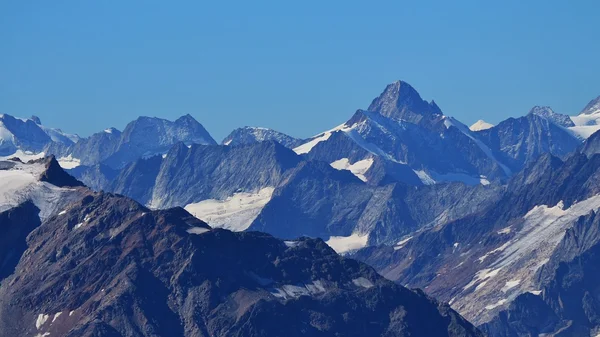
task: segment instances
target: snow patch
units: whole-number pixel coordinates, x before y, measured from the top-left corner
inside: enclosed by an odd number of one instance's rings
[[[515,280],[511,280],[505,283],[504,287],[500,290],[505,293],[509,290],[515,287],[520,284],[521,280],[519,279]]]
[[[12,155],[4,156],[0,156],[0,160],[8,160],[14,158],[19,158],[22,162],[26,163],[30,161],[31,160],[35,160],[40,159],[45,157],[45,153],[44,152],[36,153],[29,151],[23,151],[19,149],[14,153]],[[0,139],[2,138],[0,134]]]
[[[511,226],[509,226],[507,227],[502,229],[497,232],[497,234],[509,234],[511,231]]]
[[[361,180],[365,182],[368,181],[364,174],[369,170],[373,163],[373,158],[369,158],[358,161],[350,165],[348,158],[343,158],[338,160],[331,163],[330,165],[334,168],[338,170],[348,170],[356,176]]]
[[[196,234],[198,235],[203,234],[210,231],[210,229],[201,227],[194,227],[187,229],[187,233],[192,234]]]
[[[53,323],[55,322],[58,317],[63,313],[61,312],[59,312],[55,314],[53,319],[52,322]]]
[[[464,287],[463,286],[463,290],[466,290],[478,283],[494,277],[498,274],[501,268],[495,269],[488,268],[478,271],[472,281]]]
[[[273,187],[266,187],[255,193],[239,192],[224,200],[209,199],[186,205],[184,208],[195,217],[204,221],[214,228],[223,228],[235,231],[242,231],[247,229],[257,217],[263,208],[271,199],[274,189]]]
[[[60,166],[64,169],[72,169],[81,165],[81,161],[77,158],[73,158],[72,155],[70,155],[66,157],[62,157],[58,159],[57,160]]]
[[[372,287],[374,286],[372,282],[369,280],[363,277],[361,277],[352,280],[353,284],[359,287],[367,288],[367,289]]]
[[[432,185],[436,184],[436,181],[423,170],[413,170],[413,171],[419,178],[424,185]]]
[[[469,128],[472,131],[480,131],[489,129],[495,126],[494,125],[494,124],[489,123],[482,120],[478,120],[478,121],[471,125]]]
[[[332,236],[325,242],[339,254],[343,254],[352,251],[360,249],[366,247],[367,245],[369,234],[361,234],[355,233],[347,237],[339,236]]]
[[[293,248],[298,246],[299,244],[299,242],[297,241],[284,241],[284,244],[289,248]]]
[[[586,139],[590,137],[594,133],[600,129],[600,111],[596,111],[591,113],[584,113],[577,116],[572,116],[570,117],[573,122],[576,125],[568,128],[574,135],[581,139]]]
[[[500,299],[502,300],[498,300],[495,304],[489,305],[484,308],[487,310],[491,310],[504,304],[508,300],[504,299]]]
[[[37,330],[39,330],[45,323],[48,320],[49,316],[50,315],[43,314],[39,314],[36,320],[35,325]]]
[[[394,246],[394,250],[398,250],[404,247],[405,244],[411,240],[414,237],[410,236],[406,238],[405,238],[400,241]]]
[[[271,292],[272,295],[278,298],[287,299],[294,298],[298,298],[302,296],[308,296],[321,294],[327,292],[321,281],[314,281],[310,284],[296,285],[283,285],[282,287],[273,289]]]
[[[347,127],[344,123],[330,130],[324,132],[315,136],[307,142],[293,149],[296,154],[304,154],[308,153],[320,142],[328,140],[334,132],[339,131],[343,131],[345,132],[351,129],[353,127]]]

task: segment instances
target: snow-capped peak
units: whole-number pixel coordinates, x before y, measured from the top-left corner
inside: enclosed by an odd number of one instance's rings
[[[585,115],[600,113],[600,96],[598,96],[587,104],[581,112],[580,114],[587,114]]]
[[[372,102],[368,108],[368,111],[376,112],[383,116],[398,120],[403,120],[412,123],[419,124],[423,119],[428,120],[433,116],[442,115],[442,112],[435,102],[428,102],[422,99],[418,92],[409,84],[403,81],[397,81],[386,86],[383,92],[376,98]]]
[[[480,119],[469,127],[470,130],[473,131],[480,131],[489,129],[495,126],[492,124]]]

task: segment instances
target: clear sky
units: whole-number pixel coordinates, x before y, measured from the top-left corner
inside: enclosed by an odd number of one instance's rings
[[[185,1],[22,1],[0,2],[0,112],[26,117],[35,113],[47,125],[85,136],[113,125],[120,129],[140,114],[171,119],[189,113],[201,122],[219,142],[233,128],[248,125],[270,127],[298,137],[307,137],[345,122],[357,108],[366,108],[388,83],[401,79],[411,83],[425,99],[435,99],[444,112],[469,124],[481,118],[496,123],[510,116],[524,115],[532,105],[551,105],[557,112],[578,113],[589,100],[600,95],[600,2],[596,0],[456,1]]]

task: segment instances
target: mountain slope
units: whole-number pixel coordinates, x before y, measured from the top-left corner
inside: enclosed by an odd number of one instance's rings
[[[455,119],[445,116],[435,103],[426,101],[406,82],[399,81],[388,85],[381,95],[375,98],[367,110],[358,110],[351,119],[338,127],[316,136],[294,150],[310,158],[331,163],[346,158],[351,162],[363,160],[368,157],[377,156],[399,165],[405,165],[421,178],[422,182],[427,184],[446,181],[461,181],[471,184],[478,184],[483,179],[501,179],[511,174],[510,170],[494,156],[488,147],[478,139],[471,130]]]
[[[19,150],[36,153],[40,152],[50,143],[55,142],[67,146],[71,145],[78,141],[78,137],[74,135],[68,135],[59,130],[46,127],[41,125],[41,121],[35,116],[30,119],[16,118],[7,114],[0,114],[0,156],[8,156],[13,154]]]
[[[294,148],[300,145],[303,141],[280,132],[270,129],[258,127],[244,127],[233,130],[228,136],[224,138],[221,144],[233,146],[246,145],[263,141],[275,141],[289,148]]]
[[[170,121],[158,118],[140,117],[127,125],[123,133],[113,128],[108,129],[81,140],[75,144],[67,147],[53,143],[44,150],[48,154],[54,154],[60,158],[69,158],[76,160],[80,165],[91,166],[99,164],[103,164],[113,169],[120,169],[126,165],[140,158],[165,153],[176,143],[182,142],[187,145],[196,144],[217,144],[201,124],[188,114],[174,121]]]
[[[537,293],[549,278],[536,276],[544,270],[550,275],[554,272],[557,264],[552,262],[555,255],[569,250],[561,246],[561,242],[580,217],[600,208],[600,154],[589,157],[579,154],[575,154],[564,161],[549,155],[544,155],[510,180],[502,197],[482,211],[475,212],[465,217],[418,232],[412,233],[393,246],[367,248],[357,253],[356,257],[374,266],[385,276],[402,284],[426,288],[428,293],[450,303],[458,311],[477,324],[494,321],[500,312],[512,306],[519,296],[528,292]],[[536,307],[528,309],[518,304],[516,309],[535,314]]]
[[[495,156],[514,172],[519,171],[542,155],[549,153],[555,156],[564,157],[573,152],[581,145],[581,140],[575,137],[567,128],[572,123],[568,116],[556,114],[549,107],[534,107],[527,116],[516,118],[510,118],[491,128],[477,132],[477,136],[491,149]]]
[[[27,235],[27,248],[12,274],[5,278],[0,289],[0,336],[155,336],[159,335],[180,336],[361,336],[370,335],[393,336],[483,336],[477,330],[448,307],[425,296],[422,292],[409,290],[384,279],[371,268],[358,262],[340,257],[319,239],[306,239],[284,242],[257,232],[237,233],[211,228],[179,208],[153,212],[125,197],[91,192],[62,212],[51,217]]]
[[[270,141],[241,146],[213,146],[193,145],[189,148],[181,143],[171,148],[164,158],[157,157],[141,160],[125,168],[116,179],[110,190],[122,194],[127,195],[145,204],[158,208],[182,206],[207,199],[224,199],[238,192],[254,192],[266,187],[274,187],[279,181],[283,173],[300,162],[300,158],[290,150],[275,142]]]

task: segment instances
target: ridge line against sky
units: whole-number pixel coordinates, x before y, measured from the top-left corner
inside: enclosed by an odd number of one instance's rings
[[[301,138],[311,136],[346,121],[357,109],[364,108],[392,81],[401,80],[408,82],[427,100],[434,99],[444,113],[469,124],[481,119],[495,124],[507,118],[525,115],[533,105],[549,105],[558,113],[576,114],[592,99],[600,94],[600,64],[596,61],[600,51],[596,13],[600,12],[600,2],[584,0],[574,3],[534,0],[523,3],[511,0],[492,4],[472,0],[455,2],[434,1],[406,2],[379,1],[366,3],[361,1],[284,3],[263,1],[226,3],[183,1],[176,4],[154,1],[118,3],[106,2],[16,2],[0,4],[0,43],[5,47],[0,59],[3,79],[0,83],[0,112],[23,117],[38,115],[46,125],[85,136],[112,126],[122,129],[130,121],[141,115],[154,116],[173,120],[189,112],[219,141],[238,126],[264,126]]]

